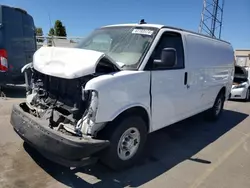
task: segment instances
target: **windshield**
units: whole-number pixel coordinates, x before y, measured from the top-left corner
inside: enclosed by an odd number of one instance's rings
[[[105,53],[118,63],[122,63],[126,67],[133,68],[137,68],[144,53],[145,53],[152,42],[158,30],[157,28],[143,27],[130,27],[120,26],[118,27],[111,27],[101,28],[94,31],[86,38],[82,41],[76,46],[77,48],[93,50],[103,52]]]

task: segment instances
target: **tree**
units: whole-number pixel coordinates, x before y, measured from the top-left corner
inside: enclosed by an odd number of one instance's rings
[[[36,30],[36,36],[40,38],[37,39],[37,42],[43,42],[44,41],[43,32],[42,28],[41,27],[37,27]]]
[[[43,31],[41,27],[37,27],[36,30],[36,35],[39,36],[43,36]]]
[[[51,36],[59,36],[66,37],[67,35],[65,26],[63,26],[62,22],[60,20],[56,20],[54,26],[54,28],[50,28],[48,35]],[[48,38],[48,41],[47,39],[48,46],[52,46],[53,41],[52,40],[54,39]]]
[[[67,35],[65,26],[63,26],[62,22],[60,20],[56,20],[55,23],[54,27],[54,31],[56,36],[61,36],[66,37]]]
[[[49,33],[48,35],[51,36],[55,35],[55,31],[54,28],[50,28]]]

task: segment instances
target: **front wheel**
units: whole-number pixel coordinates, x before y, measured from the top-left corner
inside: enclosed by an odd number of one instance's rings
[[[101,158],[102,162],[109,167],[114,170],[121,170],[130,167],[136,163],[141,156],[143,152],[145,141],[146,143],[147,131],[146,124],[142,118],[136,116],[132,117],[127,117],[122,119],[115,123],[114,128],[114,130],[110,129],[110,134],[109,138],[110,144],[109,148],[104,152]]]
[[[224,95],[221,91],[216,98],[216,99],[212,108],[208,110],[205,114],[206,119],[210,121],[214,121],[218,119],[220,116],[223,110],[225,99]]]

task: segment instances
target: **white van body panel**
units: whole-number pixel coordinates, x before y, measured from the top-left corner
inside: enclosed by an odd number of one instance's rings
[[[97,64],[99,63],[101,59],[105,57],[107,59],[119,69],[120,66],[117,63],[104,53],[91,50],[80,49],[76,48],[52,47],[42,47],[36,51],[33,57],[33,65],[36,70],[42,73],[52,76],[69,79],[72,79],[95,73]]]
[[[139,70],[143,70],[146,65],[162,34],[168,31],[180,33],[182,35],[184,50],[185,64],[185,68],[181,69],[161,71],[152,71],[152,105],[151,130],[154,131],[204,111],[212,107],[217,96],[221,89],[225,86],[226,90],[225,98],[228,97],[231,87],[233,78],[234,62],[234,51],[230,44],[225,42],[195,34],[178,30],[163,28],[159,32],[154,41]],[[186,71],[188,73],[187,86],[184,85],[184,75]]]
[[[96,118],[96,122],[99,123],[104,122],[108,122],[113,120],[120,114],[126,110],[133,107],[141,107],[145,109],[150,119],[150,72],[142,71],[121,71],[116,73],[112,74],[103,75],[95,78],[89,81],[85,86],[85,90],[96,90],[98,93],[98,106]]]
[[[128,23],[126,24],[117,24],[104,26],[101,28],[114,27],[121,27],[119,26],[125,27],[123,26],[127,27],[125,26],[139,27],[142,25],[140,24],[132,23]],[[164,28],[164,25],[158,24],[152,24],[146,23],[148,24],[143,24],[143,27],[151,27],[161,29],[163,26]]]
[[[186,70],[187,72],[187,67],[182,69],[164,70],[156,71],[152,71],[152,84],[151,88],[152,100],[152,118],[151,116],[152,121],[151,130],[153,131],[157,130],[186,118],[196,113],[196,105],[200,103],[195,100],[199,99],[199,94],[194,86],[189,89],[188,90],[186,85],[184,85],[184,77]],[[179,33],[181,32],[170,29],[161,29],[158,34],[155,42],[152,46],[151,54],[152,53],[161,37],[163,33],[170,31]],[[182,36],[183,43],[184,47],[184,56],[186,60],[185,45],[186,41],[184,36]]]
[[[199,83],[199,85],[203,90],[201,98],[201,109],[209,108],[213,106],[215,99],[218,93],[222,87],[226,87],[226,96],[229,95],[233,78],[234,62],[234,53],[233,49],[230,44],[217,40],[197,35],[185,33],[186,42],[186,46],[185,46],[187,58],[186,61],[186,65],[188,68],[190,73],[190,77],[189,81],[190,87],[195,83]]]
[[[164,28],[160,30],[156,37],[138,71],[122,71],[112,74],[100,76],[89,81],[84,89],[89,90],[94,90],[98,91],[98,108],[96,118],[97,123],[111,121],[124,111],[130,108],[138,106],[144,108],[147,112],[150,120],[149,131],[151,132],[159,129],[184,119],[208,109],[212,107],[216,97],[221,89],[224,87],[226,88],[226,96],[230,93],[233,76],[234,58],[234,53],[230,44],[206,37],[182,31]],[[150,71],[143,70],[147,62],[159,40],[162,34],[168,31],[173,31],[182,34],[185,62],[185,68],[181,69],[158,71],[152,71],[151,90],[152,99],[150,99]],[[188,74],[187,85],[184,85],[184,75],[186,71]],[[152,106],[150,106],[150,100],[152,100]]]
[[[112,74],[107,74],[96,77],[87,82],[84,89],[97,91],[98,95],[98,105],[95,119],[95,123],[103,123],[112,121],[123,112],[128,109],[135,107],[141,107],[147,112],[149,120],[149,132],[152,132],[206,110],[212,107],[216,97],[224,86],[226,90],[226,99],[230,92],[233,78],[234,62],[234,52],[230,44],[214,39],[189,32],[171,28],[163,28],[157,25],[156,28],[160,29],[153,42],[150,48],[147,52],[138,70],[134,71],[122,70]],[[65,49],[49,47],[50,48],[41,48],[34,56],[34,68],[42,73],[58,77],[70,79],[75,78],[94,73],[97,65],[101,58],[107,57],[104,53],[80,49]],[[182,39],[184,52],[184,68],[168,70],[145,70],[146,65],[161,37],[163,33],[169,31],[179,33]],[[187,72],[187,84],[184,84],[184,76]],[[118,63],[110,59],[109,60],[119,68]]]

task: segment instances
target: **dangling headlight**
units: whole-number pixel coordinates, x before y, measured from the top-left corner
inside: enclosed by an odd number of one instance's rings
[[[98,107],[98,92],[96,91],[90,91],[90,99],[88,109],[87,107],[86,112],[83,116],[77,123],[76,128],[75,126],[76,132],[80,132],[87,135],[87,134],[91,134],[93,133],[92,128],[95,124],[96,115]]]
[[[91,98],[89,106],[87,111],[87,115],[86,116],[88,120],[92,120],[94,123],[96,116],[98,104],[98,95],[97,91],[92,91],[91,94]]]

